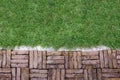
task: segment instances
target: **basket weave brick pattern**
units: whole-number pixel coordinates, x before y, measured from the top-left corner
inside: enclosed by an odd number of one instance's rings
[[[120,50],[111,50],[93,51],[86,52],[78,51],[57,51],[51,52],[45,51],[29,50],[25,51],[19,50],[0,50],[0,80],[120,80]]]

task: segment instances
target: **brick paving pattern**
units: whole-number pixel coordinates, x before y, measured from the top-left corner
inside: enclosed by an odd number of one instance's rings
[[[29,50],[30,51],[14,50],[0,50],[0,80],[120,80],[120,50],[112,50],[94,51],[85,52],[77,51],[59,51],[53,52],[41,51],[33,50],[35,51]]]

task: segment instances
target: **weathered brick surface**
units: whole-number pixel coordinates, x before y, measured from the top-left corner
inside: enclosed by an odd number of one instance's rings
[[[52,69],[59,68],[64,68],[65,61],[64,58],[63,52],[48,52],[47,55],[47,62],[46,60],[47,65],[47,69],[54,68]],[[58,54],[57,55],[57,53],[58,53]]]
[[[18,50],[0,50],[0,80],[120,80],[120,50],[112,50],[94,51],[85,52],[79,51],[58,51],[50,52],[44,51],[30,50],[26,51]]]
[[[11,67],[19,68],[18,67],[20,68],[21,67],[27,67],[25,68],[29,67],[28,64],[29,63],[28,58],[28,51],[13,51],[11,54],[11,61],[10,61],[11,63]]]
[[[37,69],[35,68],[42,69],[46,69],[46,56],[47,58],[46,54],[48,54],[44,51],[45,52],[39,51],[30,51],[29,56],[29,68],[34,69],[34,68]]]
[[[31,69],[30,72],[30,79],[32,80],[36,79],[35,80],[37,79],[38,80],[47,80],[48,74],[47,76],[48,71],[46,70],[33,69]]]

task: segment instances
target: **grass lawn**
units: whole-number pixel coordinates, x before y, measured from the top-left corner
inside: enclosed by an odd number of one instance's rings
[[[5,47],[11,47],[23,45],[30,46],[35,46],[40,45],[44,47],[49,47],[51,46],[55,48],[64,47],[72,48],[75,47],[90,47],[100,45],[104,45],[113,48],[120,48],[120,0],[0,0],[0,46]]]

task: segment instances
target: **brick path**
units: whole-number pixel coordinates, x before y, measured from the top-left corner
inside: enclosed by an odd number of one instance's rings
[[[74,51],[62,51],[56,52],[36,51],[18,51],[12,50],[0,50],[0,80],[120,80],[120,50],[109,50],[88,52]]]

